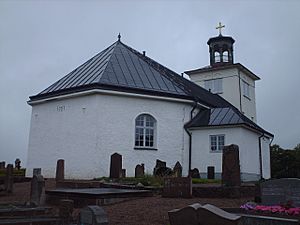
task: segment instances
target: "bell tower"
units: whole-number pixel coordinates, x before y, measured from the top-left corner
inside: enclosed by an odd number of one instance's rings
[[[233,56],[233,45],[235,41],[232,37],[227,36],[223,36],[220,30],[226,26],[219,23],[219,24],[215,29],[219,29],[219,36],[210,38],[207,43],[209,45],[210,61],[210,66],[218,66],[226,64],[232,64],[234,63]]]

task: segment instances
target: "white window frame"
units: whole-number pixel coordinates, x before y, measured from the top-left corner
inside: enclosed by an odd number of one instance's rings
[[[250,84],[243,80],[243,96],[249,99],[251,99],[250,96]]]
[[[135,122],[135,127],[134,144],[134,148],[137,149],[151,149],[156,150],[156,119],[152,116],[148,114],[141,114],[136,117]]]
[[[218,78],[218,79],[205,80],[204,83],[205,89],[206,89],[212,92],[213,93],[218,94],[222,94],[223,92],[223,80],[222,78]]]
[[[219,134],[215,135],[209,135],[210,151],[211,152],[222,152],[223,149],[225,145],[225,134]],[[223,145],[220,145],[220,139],[223,138]],[[213,140],[215,137],[215,141]]]

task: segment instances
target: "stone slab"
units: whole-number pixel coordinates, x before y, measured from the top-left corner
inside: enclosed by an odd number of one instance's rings
[[[191,198],[192,196],[192,179],[189,177],[177,177],[175,178],[165,178],[164,180],[164,184],[162,196],[165,197],[176,197]]]

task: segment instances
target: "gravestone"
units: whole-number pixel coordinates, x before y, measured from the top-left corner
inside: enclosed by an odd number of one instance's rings
[[[64,179],[64,161],[63,159],[59,159],[58,161],[57,159],[56,174],[56,182],[61,181],[65,180]]]
[[[74,200],[66,199],[62,199],[61,201],[60,199],[59,210],[59,217],[62,219],[63,225],[69,225],[71,223],[72,219],[72,215],[74,207]]]
[[[119,153],[115,153],[111,155],[110,172],[110,178],[120,178],[122,175],[122,155],[118,154]]]
[[[169,211],[168,210],[169,221],[171,225],[199,225],[197,215],[197,209],[202,206],[198,203],[185,207],[180,209],[176,209]]]
[[[190,176],[193,178],[200,178],[200,173],[198,169],[196,168],[192,169],[190,172]]]
[[[13,174],[13,166],[12,164],[8,164],[6,170],[5,183],[4,187],[6,192],[11,193],[13,192],[13,183],[14,179]]]
[[[166,166],[166,162],[162,161],[158,159],[156,161],[156,165],[153,171],[153,175],[156,176],[168,176],[172,174],[172,169]]]
[[[180,162],[177,161],[173,169],[174,176],[177,177],[182,177],[182,167],[180,163]]]
[[[164,178],[164,183],[162,195],[164,197],[176,197],[191,198],[192,196],[192,179],[189,177],[178,177],[174,178],[169,177],[171,178]]]
[[[140,166],[139,163],[135,168],[135,175],[136,179],[138,177],[143,177],[144,176],[144,172],[145,168],[144,169],[144,165],[143,162]]]
[[[263,205],[272,205],[285,204],[289,201],[291,201],[293,206],[298,207],[300,207],[300,179],[294,178],[280,178],[282,179],[271,180],[261,183],[261,200]]]
[[[208,166],[207,169],[207,179],[215,179],[215,167],[213,166]]]
[[[122,169],[122,176],[120,177],[125,178],[126,176],[126,169]]]
[[[229,187],[236,186],[240,186],[241,184],[240,168],[239,153],[239,147],[233,144],[228,146],[224,146],[223,150],[222,165],[222,184],[225,186],[231,186]]]
[[[18,170],[22,169],[21,168],[21,161],[18,157],[15,161],[15,168]]]
[[[42,205],[44,204],[45,192],[45,183],[44,179],[42,175],[34,175],[31,181],[31,187],[30,198],[30,202],[36,206]]]
[[[5,169],[5,161],[1,161],[0,164],[0,169]]]
[[[173,225],[236,225],[240,224],[241,217],[234,214],[229,213],[219,208],[212,205],[207,204],[202,206],[198,203],[179,209],[172,210],[168,212],[170,224]]]
[[[80,214],[80,219],[79,224],[84,225],[108,225],[108,218],[106,213],[103,208],[96,205],[91,205],[81,209]]]
[[[41,175],[41,168],[34,168],[33,171],[33,176],[37,175],[35,176],[40,175]]]

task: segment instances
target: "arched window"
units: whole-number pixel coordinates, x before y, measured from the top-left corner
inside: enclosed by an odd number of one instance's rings
[[[220,53],[216,51],[214,53],[214,58],[216,63],[219,62],[220,62]]]
[[[229,55],[228,51],[224,51],[223,54],[223,62],[228,62],[229,60]]]
[[[155,138],[156,120],[151,115],[147,114],[142,114],[138,116],[135,121],[135,147],[145,147],[154,148],[155,146],[156,136]]]

